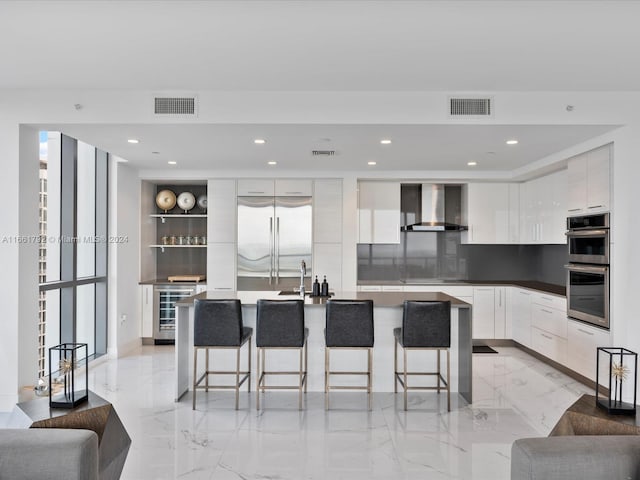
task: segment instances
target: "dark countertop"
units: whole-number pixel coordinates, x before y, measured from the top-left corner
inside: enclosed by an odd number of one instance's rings
[[[202,281],[198,282],[188,281],[176,281],[172,282],[164,278],[159,278],[148,280],[138,281],[139,285],[172,285],[176,286],[183,285],[206,285],[206,279]]]
[[[487,286],[491,285],[496,286],[515,286],[534,290],[561,296],[566,296],[566,287],[563,285],[559,285],[535,281],[511,280],[445,280],[441,281],[419,280],[396,280],[386,281],[362,280],[357,283],[362,286],[371,285],[407,285],[418,286],[422,285],[427,286]]]
[[[440,292],[413,292],[409,293],[399,292],[334,292],[332,299],[374,300],[374,307],[402,307],[405,300],[442,301],[450,301],[453,308],[468,308],[472,305],[459,299]],[[277,291],[251,291],[230,292],[206,291],[178,301],[175,305],[181,307],[191,307],[196,299],[239,299],[245,305],[255,305],[258,299],[279,299],[283,300],[300,298],[298,295],[279,295]],[[306,296],[305,301],[306,306],[325,305],[327,297],[313,298]]]

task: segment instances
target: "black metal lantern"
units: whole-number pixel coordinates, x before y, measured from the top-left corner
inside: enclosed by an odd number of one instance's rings
[[[605,410],[610,414],[619,415],[636,415],[637,377],[637,366],[638,354],[625,348],[615,347],[597,347],[596,381],[596,400],[597,406]],[[630,402],[631,396],[629,390],[631,383],[633,387],[633,403]],[[603,377],[608,374],[608,379]]]
[[[87,355],[88,347],[86,343],[63,343],[49,349],[49,405],[53,408],[73,408],[88,399],[88,372]],[[80,372],[80,367],[84,367],[84,373]]]

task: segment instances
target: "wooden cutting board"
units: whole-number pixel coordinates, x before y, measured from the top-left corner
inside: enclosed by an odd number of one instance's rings
[[[172,276],[168,276],[168,281],[173,282],[198,282],[202,281],[207,277],[204,275],[174,275]]]

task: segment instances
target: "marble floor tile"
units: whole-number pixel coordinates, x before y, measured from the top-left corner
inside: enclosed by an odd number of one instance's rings
[[[218,391],[197,394],[197,410],[191,410],[191,398],[188,394],[178,403],[173,403],[172,390],[173,348],[165,346],[143,347],[134,355],[101,363],[90,370],[90,388],[113,403],[133,441],[122,476],[122,480],[190,479],[224,480],[377,479],[509,479],[511,445],[516,438],[547,435],[564,410],[583,393],[591,393],[590,389],[516,348],[497,348],[499,354],[474,354],[474,403],[469,405],[455,394],[452,398],[452,412],[446,412],[446,395],[433,392],[409,392],[409,411],[403,411],[402,394],[374,393],[372,411],[368,411],[366,394],[359,392],[336,392],[331,395],[331,410],[325,411],[323,393],[308,393],[304,399],[304,409],[299,412],[297,392],[269,392],[261,398],[263,410],[255,411],[255,392],[241,394],[239,411],[234,410],[234,392]]]

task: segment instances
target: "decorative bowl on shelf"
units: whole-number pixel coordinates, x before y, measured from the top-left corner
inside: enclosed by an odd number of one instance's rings
[[[170,190],[166,189],[159,192],[156,197],[156,204],[162,211],[163,209],[165,213],[175,207],[176,203],[176,196],[174,192]]]
[[[207,208],[207,195],[203,194],[204,195],[200,195],[197,199],[197,204],[201,209],[206,210]]]
[[[186,212],[190,211],[195,206],[196,202],[195,196],[190,192],[183,192],[177,196],[177,201],[178,207]]]

